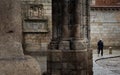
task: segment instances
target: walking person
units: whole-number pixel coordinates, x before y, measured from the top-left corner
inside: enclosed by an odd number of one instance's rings
[[[103,56],[103,50],[104,44],[102,40],[103,39],[100,39],[97,44],[98,48],[98,57],[101,51],[101,56]]]

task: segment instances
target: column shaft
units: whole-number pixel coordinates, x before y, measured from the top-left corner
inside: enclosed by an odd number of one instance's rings
[[[63,2],[63,13],[62,26],[62,32],[63,30],[62,35],[62,40],[68,40],[69,36],[68,21],[69,23],[68,16],[69,16],[68,13],[69,15],[68,10],[68,2],[65,0],[61,1]]]
[[[81,0],[76,0],[75,3],[75,18],[74,31],[74,39],[80,39],[80,32],[81,20]]]
[[[75,21],[73,30],[74,34],[74,37],[72,42],[73,44],[73,49],[76,50],[84,50],[85,48],[85,44],[84,40],[83,40],[80,38],[84,36],[81,34],[83,29],[81,28],[83,23],[81,22],[83,22],[83,18],[82,13],[83,15],[82,11],[83,13],[83,7],[82,9],[83,5],[82,7],[83,3],[83,0],[76,0],[75,3],[75,11],[74,9],[75,14],[74,19]]]
[[[69,20],[68,16],[69,18],[68,5],[68,1],[70,0],[62,0],[62,5],[63,3],[62,8],[63,8],[62,13],[62,37],[59,45],[59,49],[62,50],[70,50],[70,44],[69,39],[70,41],[69,36],[69,29],[68,28]]]
[[[57,44],[58,39],[57,41],[58,35],[58,26],[57,28],[58,24],[58,2],[54,0],[52,2],[52,9],[53,7],[52,12],[52,40],[49,45],[48,48],[51,49],[57,49],[58,43]]]

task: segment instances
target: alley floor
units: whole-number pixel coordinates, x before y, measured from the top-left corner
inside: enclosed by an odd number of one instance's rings
[[[112,54],[109,54],[109,50],[105,49],[107,50],[104,50],[104,55],[103,56],[99,55],[98,57],[97,50],[93,50],[93,71],[94,75],[120,75],[120,51],[118,50],[112,50]]]

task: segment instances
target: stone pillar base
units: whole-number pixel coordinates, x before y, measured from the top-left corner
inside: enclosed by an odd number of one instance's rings
[[[47,65],[48,63],[47,67],[48,75],[93,75],[92,72],[92,66],[91,66],[92,64],[91,59],[88,61],[89,58],[88,57],[89,52],[86,50],[63,50],[65,51],[57,50],[52,50],[48,52],[48,56]],[[90,56],[91,58],[91,55]]]
[[[35,59],[29,56],[24,57],[26,58],[0,58],[0,75],[41,75],[41,71],[39,66]]]
[[[48,48],[49,49],[58,49],[58,42],[54,40],[52,40],[49,45]]]
[[[61,41],[59,45],[59,50],[70,50],[70,42],[68,41]]]
[[[86,45],[84,40],[75,40],[72,42],[73,44],[72,43],[73,47],[72,46],[73,50],[82,50],[87,49]]]

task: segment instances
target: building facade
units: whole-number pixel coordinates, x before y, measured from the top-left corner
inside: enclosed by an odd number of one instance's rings
[[[51,0],[22,0],[22,10],[23,8],[22,12],[23,11],[22,15],[23,19],[22,17],[23,21],[23,46],[26,53],[29,53],[46,51],[48,47],[47,47],[52,37],[52,5]]]
[[[119,35],[120,31],[120,14],[119,16],[120,12],[120,4],[119,6],[120,1],[118,0],[93,0],[91,6],[91,11],[90,13],[91,17],[90,21],[91,25],[91,43],[92,47],[96,47],[97,46],[97,42],[100,38],[101,39],[104,41],[105,47],[106,45],[108,49],[109,46],[112,46],[114,48],[118,47],[119,49],[120,43],[120,38],[119,40],[120,34]]]
[[[48,46],[52,38],[52,0],[21,0],[22,14],[22,24],[23,40],[22,42],[24,53],[25,54],[29,55],[35,58],[39,64],[41,69],[42,74],[47,71],[47,56],[46,54],[48,50]]]
[[[22,1],[22,5],[23,13],[22,11],[23,21],[23,43],[24,53],[32,56],[37,59],[37,60],[42,67],[41,69],[43,73],[44,72],[46,71],[52,75],[56,74],[59,75],[80,75],[78,74],[85,75],[92,75],[92,53],[90,49],[90,30],[89,32],[90,25],[89,21],[90,23],[89,9],[90,11],[89,4],[89,0],[24,0]],[[45,58],[45,61],[41,63],[41,54],[43,55],[44,53],[42,52],[48,52],[47,58]],[[46,69],[47,67],[47,71]]]

